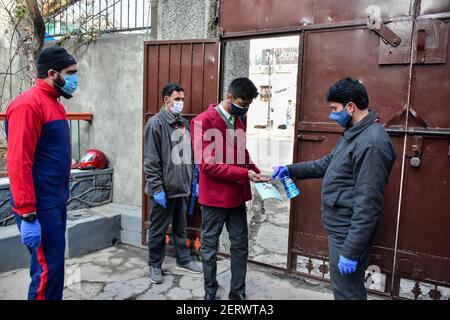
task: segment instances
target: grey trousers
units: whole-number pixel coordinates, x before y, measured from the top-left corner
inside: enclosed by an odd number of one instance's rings
[[[338,265],[341,249],[340,241],[333,240],[329,235],[328,240],[328,246],[331,284],[335,300],[367,300],[367,292],[365,286],[365,271],[369,263],[369,250],[363,253],[358,263],[356,271],[354,273],[347,275],[342,275],[339,270]]]
[[[172,219],[172,227],[175,253],[177,264],[182,265],[186,264],[190,262],[190,252],[186,245],[186,215],[189,199],[189,197],[182,197],[178,198],[167,199],[167,207],[165,208],[153,201],[152,210],[150,217],[150,224],[148,232],[149,260],[148,265],[161,268],[165,255],[165,241],[166,235],[169,225]]]
[[[245,203],[238,208],[223,208],[202,206],[201,251],[204,276],[204,285],[205,293],[211,295],[216,295],[218,284],[216,276],[217,274],[217,252],[220,236],[225,223],[231,244],[230,248],[231,258],[231,276],[230,295],[237,296],[245,293],[245,281],[247,268],[248,252],[248,233],[246,207]]]

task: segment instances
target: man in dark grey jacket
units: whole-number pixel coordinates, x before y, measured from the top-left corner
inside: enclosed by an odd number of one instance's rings
[[[164,101],[164,107],[146,123],[144,138],[144,171],[146,182],[145,193],[153,197],[153,201],[148,234],[149,252],[150,280],[158,284],[163,282],[161,267],[165,254],[165,238],[171,219],[177,268],[194,273],[202,273],[201,265],[191,260],[189,250],[186,245],[186,215],[191,192],[198,197],[198,185],[196,179],[193,179],[193,160],[189,125],[187,120],[181,116],[184,98],[184,90],[179,84],[171,83],[164,87],[162,94]]]
[[[369,101],[365,87],[357,80],[345,78],[333,85],[326,95],[332,111],[330,118],[346,129],[332,152],[320,160],[312,161],[274,168],[273,178],[282,179],[286,176],[302,179],[323,178],[322,189],[322,219],[328,238],[331,283],[335,299],[367,299],[365,284],[365,273],[369,260],[369,251],[373,242],[383,202],[383,193],[396,157],[390,138],[378,120],[376,113],[368,108]]]

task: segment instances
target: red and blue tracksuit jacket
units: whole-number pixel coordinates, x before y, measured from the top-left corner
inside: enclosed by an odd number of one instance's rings
[[[31,255],[30,270],[31,282],[28,294],[28,299],[61,299],[64,285],[64,261],[66,218],[67,218],[66,205],[69,195],[69,185],[71,162],[70,134],[65,109],[58,99],[60,95],[56,90],[42,79],[37,79],[36,85],[16,98],[7,109],[5,125],[8,143],[7,156],[8,173],[10,182],[10,202],[20,230],[21,215],[36,211],[41,225],[42,234],[40,247],[36,250],[29,249]]]
[[[17,214],[21,215],[41,209],[48,209],[62,206],[67,202],[69,195],[69,185],[71,161],[70,134],[65,110],[62,104],[58,101],[59,93],[42,79],[37,79],[36,85],[16,98],[7,109],[5,125],[8,143],[7,154],[7,163],[10,182],[12,210]]]

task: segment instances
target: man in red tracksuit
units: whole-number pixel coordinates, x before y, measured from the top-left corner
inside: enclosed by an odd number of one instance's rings
[[[231,82],[226,95],[226,99],[219,104],[210,105],[208,109],[193,119],[191,126],[191,133],[194,147],[195,159],[199,167],[199,202],[202,206],[201,249],[204,278],[205,300],[215,300],[218,287],[216,276],[217,271],[216,254],[219,240],[224,224],[226,224],[231,244],[231,282],[229,298],[235,300],[246,300],[245,287],[246,268],[248,256],[248,235],[246,206],[245,202],[252,199],[250,181],[259,182],[266,181],[270,179],[261,177],[260,171],[251,161],[245,145],[245,127],[241,119],[247,112],[252,101],[258,96],[257,87],[247,78],[237,78]]]
[[[26,245],[31,255],[30,268],[31,283],[29,288],[28,300],[61,300],[64,286],[64,268],[65,234],[67,213],[66,204],[69,197],[69,185],[71,162],[70,136],[65,109],[59,101],[60,96],[71,98],[78,85],[76,61],[64,48],[55,46],[43,50],[37,60],[37,78],[35,86],[17,97],[9,106],[6,113],[5,127],[8,141],[7,162],[11,193],[10,201],[21,235],[22,242]]]

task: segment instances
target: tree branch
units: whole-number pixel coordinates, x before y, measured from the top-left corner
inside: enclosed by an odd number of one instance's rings
[[[33,23],[34,31],[34,56],[37,57],[43,47],[45,34],[45,24],[40,11],[38,4],[36,0],[25,0],[28,9]]]

